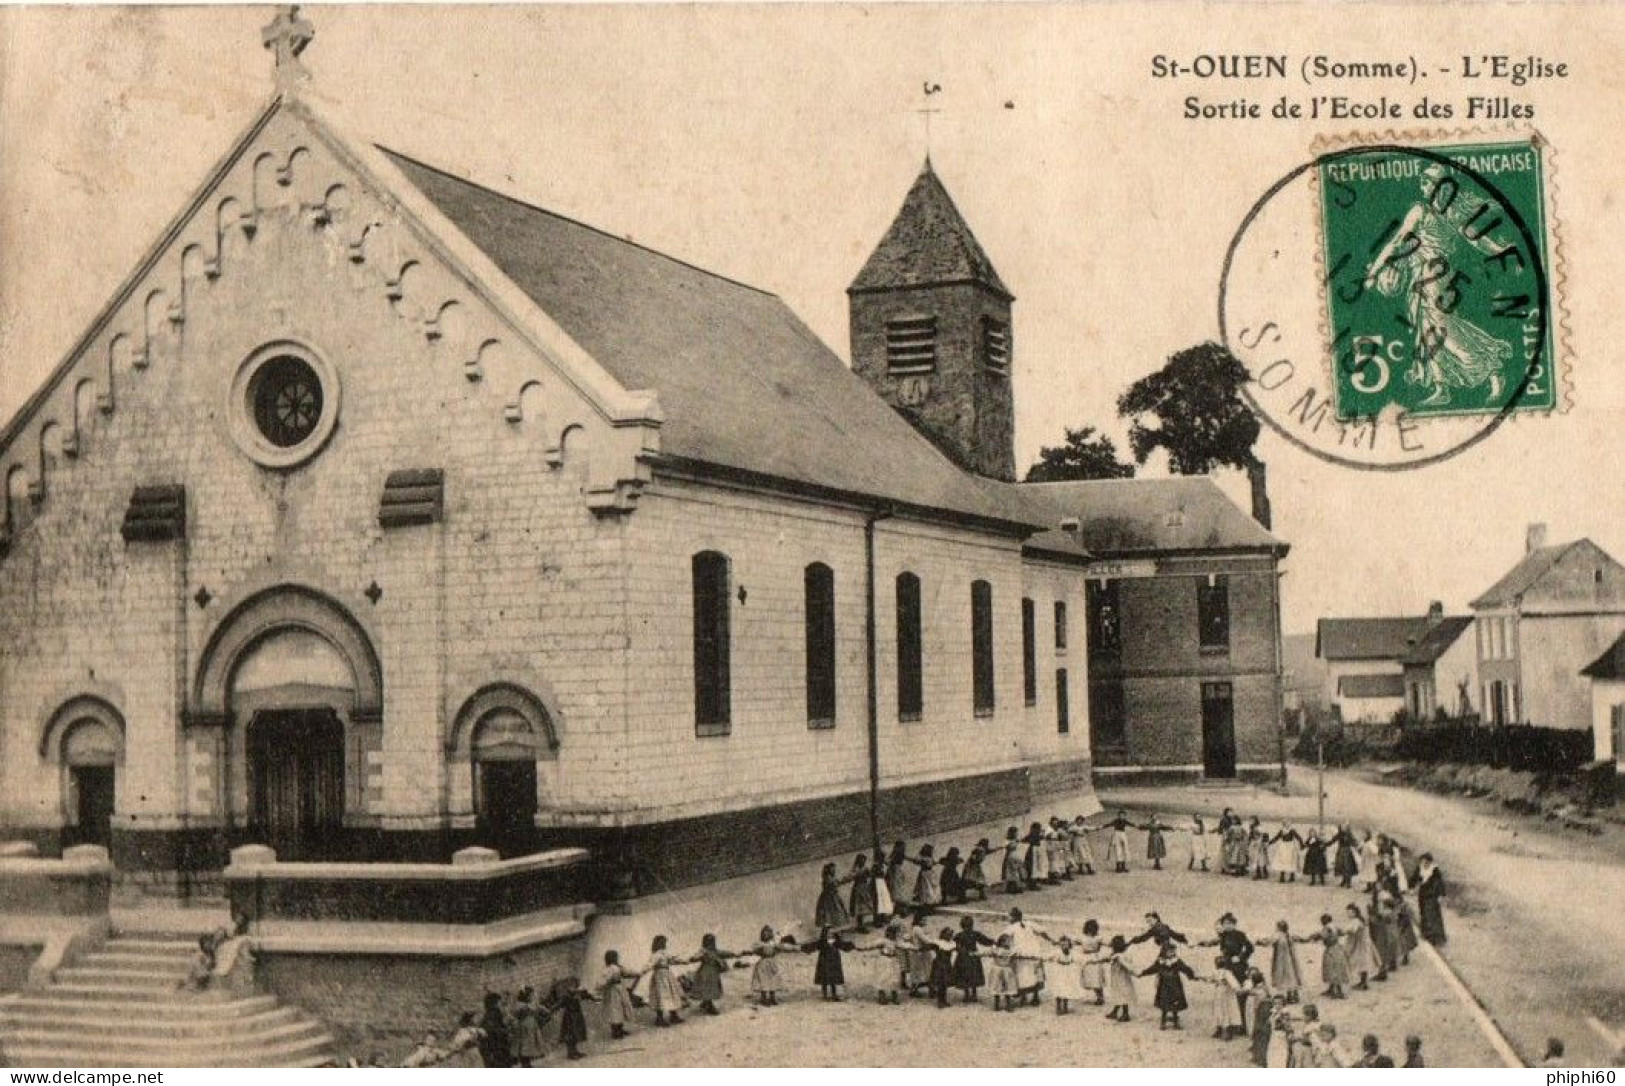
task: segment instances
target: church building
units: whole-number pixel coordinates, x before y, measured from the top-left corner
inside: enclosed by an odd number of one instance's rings
[[[562,844],[591,850],[603,894],[631,896],[819,857],[1090,798],[1093,740],[1118,764],[1203,765],[1202,744],[1219,748],[1216,776],[1263,759],[1279,725],[1274,564],[1286,549],[1203,480],[1137,482],[1162,517],[1139,569],[1095,547],[1127,512],[1103,489],[1015,485],[1012,296],[928,163],[887,234],[851,285],[852,365],[847,366],[777,298],[345,133],[300,95],[296,55],[281,56],[283,89],[242,132],[67,356],[0,434],[0,839],[107,844],[120,871],[164,889],[221,869],[232,846],[265,843],[283,860],[443,860],[473,842],[513,855]],[[1162,666],[1124,590],[1117,687],[1096,680],[1102,592],[1140,574],[1178,578],[1148,622],[1190,625],[1193,663]],[[1209,686],[1245,670],[1226,722],[1208,719]],[[1237,635],[1222,657],[1208,630],[1220,595]],[[1102,693],[1128,721],[1091,729],[1091,701]],[[1169,531],[1175,509],[1204,530]]]

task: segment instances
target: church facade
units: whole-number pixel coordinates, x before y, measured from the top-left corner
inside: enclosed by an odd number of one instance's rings
[[[60,366],[0,435],[0,837],[33,839],[48,851],[77,842],[107,843],[119,868],[166,886],[221,867],[235,844],[268,843],[282,859],[442,859],[471,842],[515,854],[564,843],[593,850],[604,895],[632,896],[1022,813],[1043,802],[1086,803],[1090,788],[1089,552],[1066,508],[1013,482],[1010,296],[929,168],[852,289],[854,367],[848,368],[778,299],[348,136],[291,92],[275,99],[239,138]],[[1262,530],[1261,554],[1285,553]]]

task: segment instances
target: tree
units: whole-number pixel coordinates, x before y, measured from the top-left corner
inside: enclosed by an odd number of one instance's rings
[[[1244,366],[1224,345],[1209,341],[1172,354],[1162,368],[1132,384],[1118,400],[1118,412],[1130,422],[1130,446],[1137,463],[1144,464],[1154,450],[1161,449],[1167,453],[1171,470],[1178,474],[1204,474],[1224,466],[1246,471],[1252,486],[1253,517],[1266,527],[1271,526],[1265,466],[1253,451],[1261,426],[1240,392],[1249,376]]]
[[[1029,468],[1025,482],[1049,482],[1067,480],[1125,478],[1134,475],[1134,465],[1120,461],[1115,444],[1110,437],[1098,433],[1093,426],[1085,426],[1080,429],[1065,428],[1065,443],[1059,446],[1041,448],[1038,461]]]

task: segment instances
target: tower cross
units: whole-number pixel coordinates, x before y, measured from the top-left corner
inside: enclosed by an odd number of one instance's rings
[[[273,53],[276,85],[280,90],[292,91],[309,78],[309,72],[298,58],[315,36],[314,26],[299,16],[299,5],[289,5],[279,12],[272,22],[262,29],[262,45]]]

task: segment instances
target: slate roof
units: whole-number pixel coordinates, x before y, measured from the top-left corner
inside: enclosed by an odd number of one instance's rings
[[[1411,650],[1403,657],[1402,662],[1408,665],[1428,665],[1434,663],[1449,650],[1468,628],[1472,626],[1474,619],[1470,616],[1452,616],[1444,618],[1431,628],[1427,628],[1425,618],[1423,622],[1423,632]]]
[[[1371,698],[1402,698],[1405,692],[1403,675],[1397,674],[1378,674],[1376,675],[1347,675],[1339,677],[1338,688],[1339,696],[1358,699]]]
[[[928,160],[906,195],[899,212],[848,290],[855,292],[959,282],[981,283],[1010,299],[1010,293]]]
[[[1055,521],[1030,521],[1032,510],[1009,485],[963,472],[880,398],[775,295],[739,283],[436,169],[384,148],[379,148],[424,195],[554,321],[629,390],[654,389],[664,411],[661,456],[761,475],[831,491],[1038,528]]]
[[[1077,540],[1058,530],[1045,532],[1028,542],[1037,549],[1082,550],[1099,557],[1126,557],[1207,550],[1271,551],[1283,556],[1289,548],[1227,497],[1208,476],[1172,476],[1159,478],[1138,478],[1014,484],[1036,516],[1053,525],[1065,518],[1077,518],[1081,525]]]
[[[1581,675],[1595,679],[1625,681],[1625,633],[1622,633],[1602,655],[1580,671]]]

